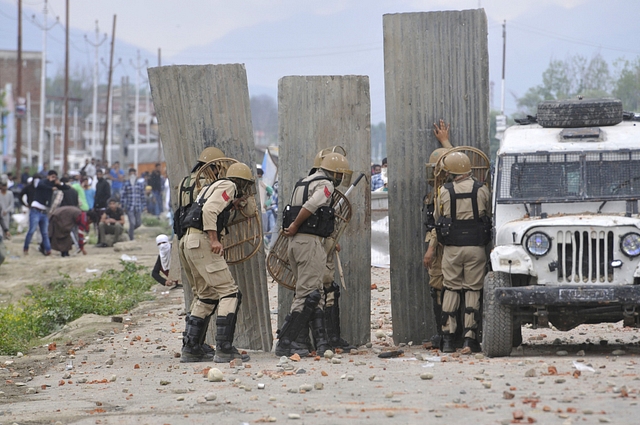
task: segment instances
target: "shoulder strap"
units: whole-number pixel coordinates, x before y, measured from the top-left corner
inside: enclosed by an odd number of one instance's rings
[[[296,184],[294,190],[294,195],[295,193],[295,189],[296,189],[301,186],[304,186],[303,201],[302,200],[303,204],[308,200],[308,194],[309,184],[312,182],[322,180],[326,180],[330,181],[332,180],[327,177],[323,176],[319,176],[307,181],[303,181],[304,179],[299,180]]]
[[[472,192],[466,193],[456,193],[452,182],[447,183],[443,186],[449,191],[451,199],[451,218],[452,222],[456,221],[457,211],[457,200],[470,198],[472,202],[472,206],[474,218],[475,221],[479,220],[479,212],[477,196],[478,189],[483,185],[478,182],[474,181]]]

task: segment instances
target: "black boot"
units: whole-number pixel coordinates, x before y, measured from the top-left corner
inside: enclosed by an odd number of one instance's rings
[[[456,351],[455,344],[455,339],[454,335],[449,333],[445,333],[442,337],[442,352],[445,353],[452,353]]]
[[[199,339],[199,343],[202,347],[205,352],[210,354],[215,355],[215,349],[205,342],[207,332],[211,317],[214,313],[211,314],[204,319],[205,321],[205,325],[200,338]],[[188,322],[190,317],[190,313],[185,316],[185,322]],[[183,331],[182,336],[183,334],[183,347],[184,345],[184,338],[186,335],[186,331]]]
[[[295,341],[300,347],[307,348],[308,351],[313,351],[313,346],[310,334],[310,327],[309,323],[303,324],[300,332],[296,338]]]
[[[463,348],[470,348],[471,352],[474,353],[480,352],[481,350],[480,344],[478,342],[475,338],[465,337],[463,345]]]
[[[324,312],[326,329],[329,345],[334,349],[339,348],[346,352],[350,352],[350,350],[358,348],[350,344],[345,340],[341,338],[340,317],[340,311],[337,297],[333,306],[325,308]]]
[[[202,347],[204,351],[213,355],[215,355],[215,349],[211,347],[208,343],[205,342],[208,328],[212,317],[215,311],[215,308],[214,311],[210,315],[206,317],[205,322],[204,329],[199,340],[199,343]]]
[[[206,330],[204,319],[191,315],[187,321],[185,331],[183,334],[183,344],[180,361],[184,363],[191,362],[201,362],[213,360],[213,355],[205,352],[199,342],[202,335]]]
[[[276,356],[286,356],[288,357],[297,354],[301,357],[305,357],[309,355],[309,350],[303,345],[297,342],[296,340],[301,334],[303,329],[307,329],[307,336],[308,334],[308,320],[305,320],[301,312],[294,312],[286,316],[285,321],[282,327],[278,332],[278,342],[276,346]]]
[[[323,356],[325,351],[331,349],[327,339],[325,327],[325,315],[323,310],[319,308],[316,308],[313,315],[311,322],[311,327],[316,349],[316,354],[319,356]]]
[[[214,357],[214,362],[219,363],[225,363],[235,359],[240,359],[244,362],[251,360],[249,354],[242,354],[232,345],[234,336],[237,317],[236,313],[230,313],[226,316],[218,316],[216,322],[217,327],[216,342],[216,353]]]

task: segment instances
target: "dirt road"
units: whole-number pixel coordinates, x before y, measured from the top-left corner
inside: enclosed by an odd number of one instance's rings
[[[514,350],[510,358],[488,359],[481,355],[442,355],[419,346],[403,346],[404,356],[381,360],[376,354],[391,347],[392,328],[388,269],[372,269],[372,280],[378,288],[372,291],[371,347],[363,346],[354,354],[343,353],[332,358],[305,358],[298,361],[283,361],[272,353],[250,352],[252,361],[233,367],[227,364],[182,364],[178,357],[184,323],[182,290],[167,291],[159,285],[152,289],[157,297],[122,317],[122,324],[107,318],[86,317],[71,325],[52,351],[42,346],[19,357],[0,357],[0,424],[139,424],[233,424],[275,422],[280,423],[383,424],[495,424],[528,423],[555,424],[638,424],[640,331],[622,328],[622,324],[582,326],[567,334],[549,329],[523,329],[525,344]],[[66,259],[40,256],[12,259],[0,268],[0,286],[17,294],[27,284],[46,281],[61,271],[79,279],[89,274],[86,270],[117,266],[121,253],[91,247],[86,257],[77,256]],[[138,238],[139,251],[126,252],[148,266],[154,262],[156,253],[151,231]],[[223,381],[211,382],[203,373],[209,368],[219,368]],[[277,292],[276,285],[270,282],[270,291]]]

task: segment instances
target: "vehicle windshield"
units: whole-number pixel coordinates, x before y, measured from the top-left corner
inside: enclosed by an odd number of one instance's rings
[[[497,201],[503,203],[540,202],[571,202],[619,199],[637,199],[640,195],[640,151],[627,151],[601,152],[548,153],[505,155],[499,157],[498,174]]]

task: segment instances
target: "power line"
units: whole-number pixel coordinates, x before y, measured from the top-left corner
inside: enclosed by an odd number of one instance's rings
[[[625,53],[640,54],[640,50],[623,49],[623,48],[608,46],[564,35],[550,31],[540,29],[519,23],[510,23],[510,26],[522,31],[544,36],[550,38],[565,41],[570,43],[579,44],[606,50],[617,51]]]

